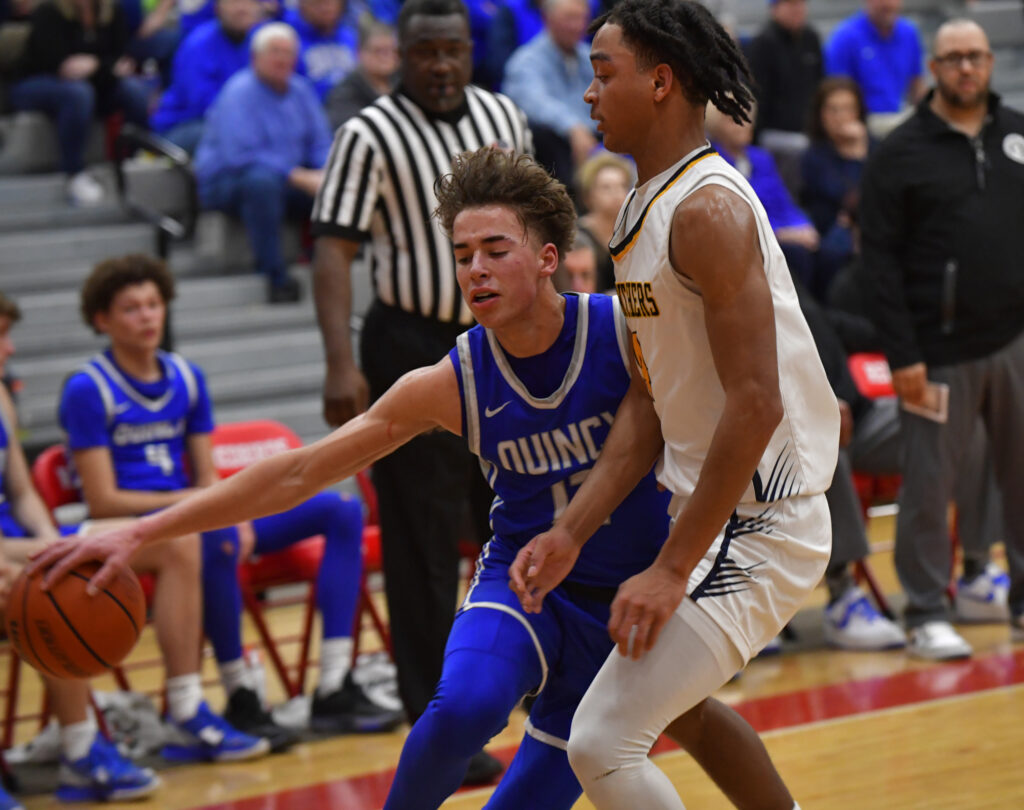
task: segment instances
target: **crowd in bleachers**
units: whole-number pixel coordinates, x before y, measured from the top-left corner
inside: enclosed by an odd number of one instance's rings
[[[334,131],[399,82],[398,0],[154,0],[4,0],[0,5],[0,62],[9,110],[43,112],[55,127],[69,201],[82,207],[100,201],[106,191],[85,165],[86,144],[94,119],[112,116],[156,133],[192,156],[200,206],[239,218],[248,235],[257,271],[267,278],[269,302],[295,302],[303,294],[282,253],[278,226],[287,220],[308,221],[324,176]],[[836,646],[860,650],[902,647],[908,637],[854,582],[853,567],[869,553],[852,472],[897,473],[902,469],[900,412],[895,397],[871,401],[859,391],[847,368],[848,354],[887,351],[896,371],[895,394],[910,396],[899,372],[921,358],[892,356],[893,341],[873,308],[882,276],[864,266],[881,256],[877,209],[871,209],[864,251],[862,186],[867,168],[894,128],[924,111],[933,97],[927,68],[991,69],[992,55],[985,44],[938,52],[895,0],[869,0],[822,39],[809,16],[815,0],[767,0],[767,20],[757,32],[739,32],[733,2],[704,2],[744,45],[756,83],[756,119],[741,123],[709,105],[706,129],[710,143],[754,187],[786,259],[843,412],[843,453],[830,496],[836,545],[826,577],[830,600],[824,616],[826,638]],[[634,179],[631,163],[603,150],[584,95],[593,78],[586,27],[610,3],[605,0],[472,0],[468,5],[474,82],[508,96],[526,115],[538,160],[571,189],[581,214],[576,242],[557,278],[563,290],[606,291],[615,285],[608,242]],[[964,480],[955,488],[965,560],[954,607],[960,619],[1021,622],[1022,594],[1009,595],[1008,577],[990,558],[989,546],[1007,531],[985,499],[999,494]],[[161,268],[145,265],[86,315],[90,326],[111,335],[110,369],[95,370],[116,380],[119,368],[137,359],[140,380],[170,360],[129,329],[119,334],[110,312],[123,288],[143,285],[158,310],[171,300]],[[93,724],[68,737],[66,784],[86,790],[97,763],[121,769],[125,790],[149,791],[153,775],[132,769],[104,747],[92,753]],[[911,653],[931,659],[965,657],[972,650],[924,596],[926,585],[903,580],[921,602],[918,622],[911,624]],[[986,482],[992,479],[992,448],[977,424],[993,415],[979,407],[961,441]],[[177,693],[182,729],[196,713],[194,672],[168,660],[172,711]],[[236,632],[221,663],[227,692],[251,687],[238,660]],[[4,341],[19,312],[0,296],[0,370],[6,357]],[[1002,146],[1009,160],[1024,165],[1024,134]],[[126,505],[117,514],[138,514],[164,502]],[[11,441],[6,399],[0,398],[0,424]],[[346,670],[340,668],[323,694],[340,691]],[[904,559],[903,570],[946,561]],[[117,490],[107,458],[99,476]],[[885,198],[877,177],[869,188],[873,200]],[[233,743],[246,751],[256,745],[243,735]],[[978,156],[981,183],[992,164]],[[343,645],[332,654],[339,662],[350,648]],[[976,131],[967,138],[976,150],[981,142]],[[85,451],[105,442],[84,440]]]

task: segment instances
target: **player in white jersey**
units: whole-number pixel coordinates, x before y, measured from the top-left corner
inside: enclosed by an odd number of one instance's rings
[[[619,299],[626,314],[638,370],[597,465],[553,528],[523,548],[510,572],[526,611],[534,611],[608,512],[656,460],[659,480],[672,491],[673,529],[653,566],[619,586],[608,627],[622,654],[610,656],[576,712],[569,745],[570,761],[589,799],[599,808],[683,808],[674,787],[646,756],[661,731],[721,685],[785,625],[823,574],[830,552],[830,523],[825,497],[838,456],[839,412],[800,309],[785,263],[762,208],[746,181],[709,148],[702,129],[707,101],[738,121],[750,118],[749,71],[735,43],[700,4],[684,0],[624,0],[596,21],[591,54],[595,77],[585,96],[608,148],[635,157],[639,183],[622,208],[612,245]],[[783,791],[748,805],[789,810],[793,799]]]

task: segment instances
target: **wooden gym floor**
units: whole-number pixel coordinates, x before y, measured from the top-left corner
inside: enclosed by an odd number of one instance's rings
[[[778,768],[804,810],[845,810],[849,808],[1024,808],[1024,770],[1018,770],[1024,738],[1024,646],[1011,646],[1008,629],[1001,626],[966,626],[959,628],[976,649],[973,660],[937,665],[910,660],[903,652],[853,653],[825,649],[821,637],[822,588],[792,624],[797,636],[780,655],[753,661],[740,678],[723,688],[718,696],[735,707],[762,734]],[[302,743],[291,751],[250,764],[174,767],[160,772],[165,784],[156,797],[138,807],[221,810],[375,810],[382,806],[407,728],[385,735],[339,737]],[[665,743],[655,748],[655,761],[672,778],[689,810],[731,807],[688,756]],[[891,561],[892,518],[872,518],[873,568],[890,594],[897,591]],[[522,733],[523,714],[517,711],[488,749],[508,762]],[[460,792],[443,805],[448,810],[476,810],[485,804],[491,788]],[[21,699],[29,706],[38,705],[37,678],[24,674]],[[62,806],[47,794],[23,797],[27,810]],[[151,629],[133,654],[134,660],[154,657]],[[298,609],[278,609],[274,623],[298,626]],[[159,685],[159,672],[139,672],[138,681],[145,689]],[[215,708],[223,704],[221,689],[211,685],[208,697]],[[32,735],[35,727],[28,723],[18,731],[20,740]],[[276,687],[273,674],[268,674],[272,698]],[[582,798],[577,809],[593,807]],[[96,688],[111,688],[101,680]]]

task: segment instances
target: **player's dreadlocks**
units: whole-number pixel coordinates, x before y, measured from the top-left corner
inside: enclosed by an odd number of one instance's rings
[[[745,59],[736,43],[703,5],[689,0],[622,0],[609,11],[597,18],[589,29],[593,35],[605,22],[620,25],[624,39],[635,52],[638,68],[645,70],[661,63],[669,65],[690,102],[702,105],[710,101],[719,109],[738,123],[749,122],[751,109],[754,99],[749,88],[753,81]]]

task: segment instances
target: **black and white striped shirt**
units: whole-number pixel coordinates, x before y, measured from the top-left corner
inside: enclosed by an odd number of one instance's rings
[[[430,116],[400,91],[380,98],[338,129],[312,215],[312,229],[314,236],[335,236],[358,241],[371,240],[370,267],[375,293],[383,303],[436,320],[470,325],[473,319],[459,292],[451,246],[432,213],[436,205],[434,181],[451,170],[451,156],[488,145],[508,146],[519,152],[532,152],[532,142],[524,114],[507,97],[470,86],[466,87],[466,110],[458,120]]]

